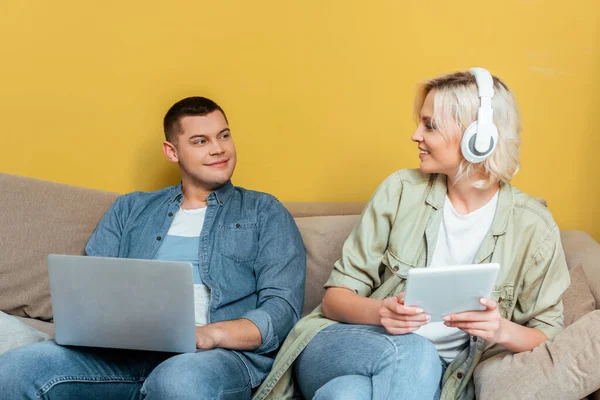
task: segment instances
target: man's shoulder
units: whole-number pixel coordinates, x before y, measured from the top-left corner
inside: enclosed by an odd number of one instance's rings
[[[277,197],[269,193],[249,189],[239,186],[234,186],[235,190],[235,195],[242,203],[245,208],[250,208],[255,209],[257,213],[265,212],[271,210],[279,209],[279,207],[285,210],[282,204]]]
[[[157,200],[166,199],[171,197],[175,198],[178,191],[178,185],[163,188],[158,190],[152,191],[137,191],[128,193],[121,195],[117,198],[116,203],[131,205],[136,204],[145,204],[150,203]]]

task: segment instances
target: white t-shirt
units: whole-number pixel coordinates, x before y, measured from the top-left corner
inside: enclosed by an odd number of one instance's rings
[[[195,322],[197,326],[207,325],[208,321],[208,316],[210,296],[210,291],[208,287],[202,283],[199,272],[199,238],[205,218],[206,208],[185,210],[181,209],[175,214],[166,238],[164,239],[155,259],[161,260],[182,261],[189,262],[193,264],[194,286],[195,318]]]
[[[480,208],[466,215],[461,215],[456,212],[447,196],[444,204],[442,220],[440,224],[438,235],[432,258],[431,266],[444,266],[472,264],[479,249],[486,235],[491,227],[496,210],[498,199],[498,191],[491,200]],[[441,357],[449,363],[462,351],[469,341],[469,335],[459,329],[445,326],[443,322],[432,322],[421,327],[415,333],[427,338],[435,345]]]

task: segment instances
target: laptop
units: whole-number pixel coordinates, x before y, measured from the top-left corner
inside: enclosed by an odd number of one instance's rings
[[[61,345],[70,345],[183,353],[196,351],[193,276],[192,263],[149,260],[61,255],[50,254],[48,258],[49,281],[55,328],[55,341]]]

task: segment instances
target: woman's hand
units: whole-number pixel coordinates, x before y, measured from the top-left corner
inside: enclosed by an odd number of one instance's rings
[[[498,343],[505,342],[504,333],[504,327],[506,320],[502,318],[499,312],[498,305],[496,301],[486,298],[481,298],[480,303],[487,308],[482,311],[471,311],[453,314],[444,317],[444,325],[457,328],[473,336],[480,337],[489,342],[494,343]]]
[[[383,300],[379,309],[380,323],[385,328],[388,333],[396,335],[410,333],[418,329],[423,325],[429,322],[430,316],[424,313],[423,310],[417,307],[404,306],[404,291],[395,296]]]

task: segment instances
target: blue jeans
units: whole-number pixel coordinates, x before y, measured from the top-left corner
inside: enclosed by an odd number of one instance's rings
[[[355,325],[339,323],[328,327],[316,335],[300,355],[295,363],[294,370],[301,392],[306,399],[371,399],[375,400],[392,399],[417,399],[422,400],[439,399],[441,392],[441,380],[446,367],[445,362],[440,358],[434,345],[427,339],[415,334],[397,335],[388,334],[383,327],[364,325]]]
[[[171,353],[61,346],[53,342],[44,342],[21,347],[0,355],[0,390],[4,399],[149,399],[250,399],[252,388],[248,371],[238,355],[231,351],[220,349],[175,355]]]

